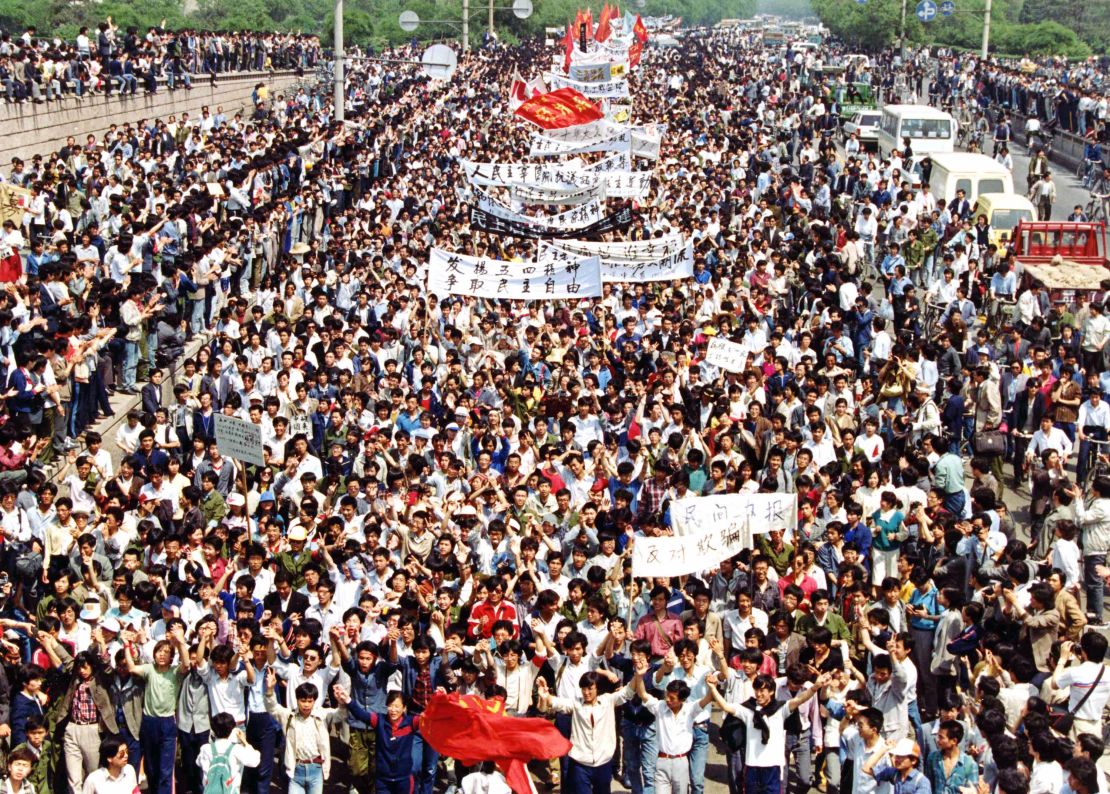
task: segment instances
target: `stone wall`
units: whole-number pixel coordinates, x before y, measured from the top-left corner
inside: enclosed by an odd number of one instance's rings
[[[214,86],[207,77],[198,76],[190,91],[180,87],[172,93],[162,84],[154,95],[145,95],[141,87],[133,97],[95,95],[79,100],[70,95],[59,101],[40,104],[0,104],[0,139],[5,143],[0,155],[0,163],[6,171],[13,156],[28,159],[35,154],[43,154],[60,149],[70,134],[81,144],[89,133],[99,136],[113,124],[132,123],[143,118],[162,118],[186,112],[195,117],[203,106],[208,105],[214,111],[220,105],[229,118],[243,108],[249,109],[251,92],[257,83],[265,81],[272,93],[291,87],[300,80],[294,71],[271,72],[243,73],[221,76]]]

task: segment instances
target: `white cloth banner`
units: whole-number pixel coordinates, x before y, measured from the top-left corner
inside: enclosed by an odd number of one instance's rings
[[[693,272],[693,245],[688,241],[685,246],[671,254],[653,259],[637,260],[609,259],[601,256],[601,272],[603,282],[643,282],[666,281],[691,277]],[[541,262],[551,258],[561,262],[572,261],[584,255],[566,246],[540,241],[537,257]],[[588,245],[588,243],[567,242],[571,245]]]
[[[745,370],[750,353],[746,346],[720,337],[712,337],[709,341],[704,361],[709,364],[732,373],[740,373]]]
[[[604,174],[606,196],[616,198],[634,198],[640,200],[645,199],[651,187],[652,171],[637,171],[635,172],[617,172]]]
[[[630,96],[629,84],[626,79],[609,80],[596,82],[585,82],[547,71],[543,76],[545,82],[554,90],[567,87],[575,89],[588,98],[622,98]]]
[[[584,258],[569,262],[518,263],[464,255],[432,248],[429,262],[427,290],[441,298],[454,295],[521,300],[550,300],[601,297],[600,259],[596,257]]]
[[[573,206],[594,200],[604,199],[606,195],[605,188],[605,182],[601,181],[596,187],[579,187],[575,185],[533,185],[518,183],[513,183],[510,187],[510,193],[512,200],[527,204],[562,205]]]
[[[541,185],[561,187],[571,185],[581,188],[599,186],[602,181],[599,175],[584,171],[582,160],[573,159],[561,163],[543,164],[526,164],[491,162],[477,162],[461,160],[460,164],[470,183],[479,186],[510,186],[515,183],[524,184],[535,187]]]
[[[603,119],[593,123],[539,133],[533,133],[530,156],[539,156],[608,151],[620,152],[630,150],[631,155],[648,159],[658,159],[662,136],[667,130],[666,124],[654,124],[631,126],[618,124]]]
[[[585,166],[584,170],[589,173],[595,173],[630,172],[632,167],[631,154],[627,151],[623,151],[600,160],[592,164]]]
[[[680,233],[670,236],[636,241],[594,242],[571,240],[561,240],[558,244],[560,248],[577,253],[582,256],[599,255],[603,261],[626,260],[639,261],[671,256],[685,248],[686,240]]]
[[[626,129],[622,132],[608,132],[604,135],[581,141],[559,139],[550,136],[533,133],[529,153],[531,157],[610,151],[626,151],[631,149],[633,136],[630,130]]]
[[[518,223],[544,228],[560,230],[574,230],[583,228],[603,219],[603,207],[597,199],[593,200],[559,214],[546,217],[530,216],[515,212],[483,191],[475,190],[478,207],[497,217]]]
[[[673,502],[670,507],[671,522],[676,535],[664,537],[637,537],[632,548],[632,572],[635,577],[677,576],[707,571],[717,567],[721,561],[752,547],[754,535],[777,529],[794,529],[797,523],[796,494],[732,494],[692,498]]]

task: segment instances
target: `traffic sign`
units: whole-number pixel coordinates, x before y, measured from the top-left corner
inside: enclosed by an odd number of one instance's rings
[[[950,16],[954,13],[955,5],[951,0],[944,0],[939,7],[940,13],[944,16]]]
[[[857,3],[863,5],[861,4],[866,4],[867,0],[856,0]]]
[[[926,23],[932,21],[935,17],[938,11],[937,4],[932,0],[922,0],[917,4],[915,13],[919,20]]]

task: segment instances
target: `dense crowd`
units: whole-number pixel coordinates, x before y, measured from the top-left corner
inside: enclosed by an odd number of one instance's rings
[[[80,99],[95,94],[135,95],[141,87],[145,94],[156,94],[163,82],[168,90],[191,89],[193,80],[204,76],[213,81],[220,75],[239,71],[312,70],[321,58],[319,38],[304,34],[240,32],[220,33],[185,29],[176,31],[165,29],[165,22],[159,27],[150,27],[144,32],[132,26],[122,30],[108,17],[94,29],[82,26],[72,42],[44,35],[31,25],[20,36],[0,32],[0,79],[6,103],[49,102],[72,96]]]
[[[1101,301],[1051,306],[1041,290],[1019,290],[1009,261],[960,196],[934,196],[904,180],[905,150],[885,159],[835,147],[837,85],[806,56],[775,59],[744,32],[687,31],[679,48],[648,48],[631,80],[635,119],[668,124],[646,201],[609,200],[635,210],[626,241],[681,233],[694,243],[694,277],[654,283],[605,283],[601,298],[527,303],[429,294],[423,284],[431,247],[525,263],[536,244],[470,229],[470,188],[458,160],[523,162],[528,129],[507,111],[509,79],[551,58],[537,42],[467,53],[450,83],[430,82],[409,65],[362,62],[348,76],[348,124],[333,123],[328,90],[258,96],[253,119],[210,113],[129,124],[12,167],[10,178],[34,194],[21,224],[6,223],[0,245],[0,354],[7,369],[7,419],[0,428],[0,644],[0,735],[8,747],[6,792],[267,794],[275,784],[293,791],[505,791],[498,772],[441,758],[420,734],[421,715],[440,690],[500,699],[506,715],[548,715],[573,746],[567,757],[531,765],[539,782],[570,792],[607,792],[614,777],[636,794],[727,784],[731,792],[825,791],[1032,794],[1102,792],[1104,680],[1104,561],[1110,541],[1110,477],[1081,490],[1092,441],[1108,438],[1107,320]],[[636,541],[671,534],[675,500],[762,491],[797,494],[797,527],[764,527],[753,547],[696,574],[646,580],[631,575]],[[260,424],[266,465],[240,465],[213,438],[216,412]],[[110,438],[88,430],[113,390],[142,397]],[[704,361],[712,337],[741,343],[750,355],[741,373],[722,371]],[[980,312],[998,295],[1018,298],[1014,318],[997,337],[981,328]],[[934,335],[922,333],[924,294],[948,307]],[[711,741],[728,758],[724,776],[706,772]],[[48,482],[38,462],[61,464]]]

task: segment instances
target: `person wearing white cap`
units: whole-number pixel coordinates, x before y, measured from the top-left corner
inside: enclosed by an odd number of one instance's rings
[[[894,794],[932,794],[932,787],[927,777],[917,769],[917,762],[920,754],[917,744],[913,739],[903,738],[898,740],[888,739],[863,763],[863,772],[882,782],[892,782]],[[888,753],[892,757],[893,766],[881,762]]]

